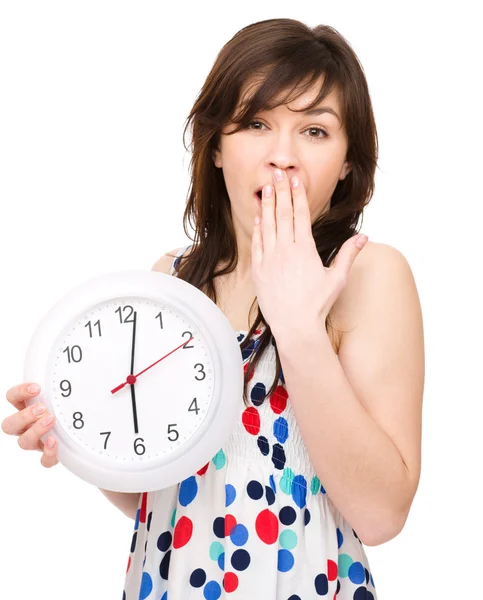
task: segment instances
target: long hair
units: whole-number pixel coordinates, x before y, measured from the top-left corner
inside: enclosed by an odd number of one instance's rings
[[[335,88],[339,94],[342,124],[346,129],[348,148],[346,159],[351,163],[352,169],[343,180],[339,180],[330,200],[330,206],[312,225],[312,232],[320,258],[325,266],[329,266],[346,240],[359,232],[358,223],[374,192],[374,176],[377,165],[378,139],[368,87],[361,64],[348,42],[332,26],[320,25],[311,28],[297,20],[281,18],[256,22],[241,29],[221,50],[188,116],[183,137],[184,143],[187,127],[192,126],[190,181],[187,204],[183,216],[184,232],[194,242],[190,251],[178,263],[178,276],[201,290],[216,304],[215,277],[233,272],[237,264],[238,255],[229,199],[222,171],[214,165],[213,154],[219,146],[221,132],[227,123],[240,124],[230,135],[244,128],[260,110],[269,110],[296,99],[324,76],[324,83],[309,109],[317,105]],[[247,385],[265,349],[272,343],[276,353],[276,376],[263,401],[274,392],[282,375],[280,358],[269,326],[259,307],[257,317],[240,347],[242,352],[247,349],[250,359],[245,374],[243,395],[244,403],[248,406]],[[242,93],[250,82],[256,82],[256,90],[238,115],[234,114]],[[254,345],[252,335],[262,325],[265,329]],[[190,237],[187,227],[189,222],[194,230],[194,238]],[[277,102],[273,100],[288,90],[289,94]],[[214,271],[220,262],[227,263],[226,268]],[[324,325],[334,329],[328,316]],[[301,90],[295,96],[291,95],[296,89]]]

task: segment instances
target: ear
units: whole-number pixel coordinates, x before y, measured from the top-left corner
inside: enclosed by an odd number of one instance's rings
[[[222,166],[221,151],[220,153],[219,149],[215,149],[217,150],[213,150],[212,156],[214,163],[216,167],[221,168]]]
[[[351,172],[352,168],[352,167],[351,163],[346,161],[343,166],[340,174],[339,179],[342,180],[347,176],[347,174]]]

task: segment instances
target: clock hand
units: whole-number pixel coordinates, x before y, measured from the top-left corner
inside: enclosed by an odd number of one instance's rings
[[[111,393],[114,394],[128,384],[132,384],[136,383],[137,378],[143,373],[157,364],[171,354],[176,351],[180,348],[184,346],[194,338],[193,335],[187,342],[183,342],[181,345],[174,349],[154,363],[149,366],[145,369],[136,375],[131,374],[127,377],[126,381],[118,386],[111,390]]]
[[[130,385],[133,414],[134,428],[135,433],[138,434],[138,428],[137,411],[135,393],[135,387],[133,381]],[[137,313],[138,312],[134,311],[134,317],[132,339],[131,362],[131,366],[130,373],[132,377],[133,375],[134,366],[135,346],[136,325],[137,321]]]

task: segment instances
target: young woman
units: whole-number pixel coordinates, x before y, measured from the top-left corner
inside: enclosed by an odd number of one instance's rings
[[[180,277],[202,290],[223,310],[233,327],[244,361],[245,382],[239,420],[227,443],[210,462],[180,484],[159,491],[140,494],[103,493],[135,521],[123,595],[124,600],[254,599],[307,600],[320,597],[356,600],[377,599],[374,578],[363,546],[388,542],[402,530],[419,483],[421,455],[421,420],[424,379],[424,350],[421,308],[411,269],[401,253],[389,245],[371,242],[358,234],[358,222],[373,193],[377,154],[377,134],[368,88],[361,65],[346,39],[329,26],[309,27],[292,19],[273,19],[246,26],[223,47],[188,117],[192,127],[192,184],[183,222],[191,221],[195,231],[194,243],[162,256],[152,268]],[[44,467],[56,464],[55,448],[42,447],[39,437],[45,430],[24,406],[27,384],[10,389],[6,397],[21,411],[3,421],[4,432],[20,435],[20,446],[42,449]]]

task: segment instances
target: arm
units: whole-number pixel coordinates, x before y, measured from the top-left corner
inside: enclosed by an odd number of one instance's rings
[[[106,496],[108,500],[123,512],[127,516],[135,520],[140,497],[140,493],[130,493],[116,492],[99,488],[102,493]],[[170,268],[174,258],[164,255],[152,266],[151,270],[169,274]],[[179,251],[179,249],[175,249],[168,253],[174,255]]]
[[[115,492],[98,488],[107,498],[113,504],[127,516],[135,520],[141,493],[131,493]]]
[[[311,461],[320,480],[334,504],[366,545],[379,545],[395,537],[402,529],[418,486],[420,471],[422,397],[424,384],[424,359],[422,319],[417,291],[409,266],[401,253],[389,246],[381,244],[369,244],[355,261],[338,308],[345,317],[336,323],[350,330],[343,335],[338,356],[334,351],[324,326],[320,323],[308,323],[296,332],[289,331],[277,343],[289,397]]]

